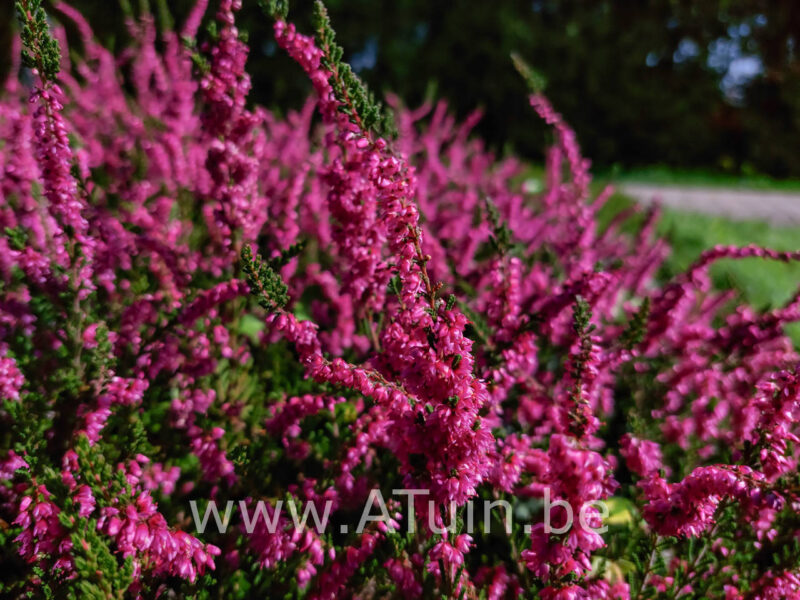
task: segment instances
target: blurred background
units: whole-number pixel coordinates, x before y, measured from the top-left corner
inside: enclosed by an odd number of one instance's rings
[[[516,51],[544,77],[548,96],[576,130],[585,152],[599,170],[652,171],[656,167],[745,176],[800,177],[800,4],[795,0],[508,0],[489,2],[482,0],[326,0],[332,20],[348,60],[376,92],[393,91],[413,107],[429,96],[447,99],[452,109],[462,117],[479,106],[485,113],[478,131],[493,147],[536,159],[540,156],[543,133],[526,104],[524,86],[509,61],[509,52]],[[283,109],[300,104],[310,88],[297,67],[275,48],[268,23],[253,0],[245,1],[239,28],[249,34],[252,49],[249,68],[254,80],[254,101]],[[109,45],[123,45],[126,39],[119,1],[75,0],[71,3],[89,17],[98,35]],[[3,50],[7,55],[13,17],[13,1],[4,0],[0,22]],[[292,1],[291,18],[310,32],[311,1]],[[173,18],[180,24],[192,2],[187,0],[164,0]]]
[[[325,0],[346,59],[377,94],[394,91],[412,108],[428,98],[445,99],[460,118],[481,107],[484,114],[477,131],[498,154],[515,153],[530,163],[530,181],[536,184],[547,133],[526,102],[526,90],[508,55],[517,51],[546,80],[546,93],[576,131],[585,155],[592,159],[598,187],[609,181],[620,184],[621,193],[613,196],[608,215],[632,204],[660,198],[666,207],[658,229],[674,248],[664,278],[685,268],[704,249],[717,244],[757,244],[783,250],[800,248],[800,2],[796,0],[590,0]],[[248,67],[253,79],[252,100],[280,113],[301,106],[311,88],[298,66],[275,46],[270,24],[253,0],[245,0],[238,24],[249,37],[251,51]],[[758,309],[780,304],[793,294],[800,281],[800,265],[745,261],[722,261],[711,271],[718,286],[733,288]],[[148,0],[73,0],[107,46],[119,49],[128,43],[123,14],[140,11]],[[151,0],[161,27],[182,22],[194,0]],[[1,0],[0,11],[0,56],[8,57],[14,21],[12,0]],[[293,0],[289,18],[310,34],[311,0]],[[800,348],[799,325],[791,332]],[[72,49],[81,50],[71,28]],[[8,69],[9,60],[0,60],[0,70]],[[215,0],[205,18],[211,21]]]

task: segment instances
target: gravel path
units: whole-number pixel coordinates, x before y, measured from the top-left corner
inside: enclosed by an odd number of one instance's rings
[[[686,187],[666,187],[637,184],[620,185],[619,190],[645,205],[657,201],[665,206],[685,211],[723,216],[738,220],[762,220],[778,226],[800,225],[800,193],[775,192],[756,190],[737,190],[714,188]]]

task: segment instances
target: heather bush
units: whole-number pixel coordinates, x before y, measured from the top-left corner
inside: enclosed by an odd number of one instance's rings
[[[593,195],[589,171],[572,131],[536,88],[536,78],[519,62],[533,89],[529,104],[554,132],[542,192],[524,186],[523,164],[490,156],[470,134],[476,118],[456,124],[442,103],[408,110],[395,98],[382,108],[344,62],[322,4],[317,4],[314,37],[297,32],[279,1],[265,7],[279,45],[308,74],[316,92],[301,111],[281,117],[248,104],[247,44],[234,23],[240,0],[221,0],[214,14],[202,0],[178,31],[158,31],[150,15],[128,16],[130,45],[118,56],[98,45],[81,15],[59,2],[57,18],[72,21],[82,36],[80,52],[67,53],[64,30],[48,22],[37,0],[19,1],[21,66],[15,64],[0,101],[0,276],[0,502],[3,596],[70,598],[541,598],[545,599],[694,598],[756,599],[799,598],[797,430],[800,395],[797,355],[782,326],[800,318],[800,298],[763,314],[712,288],[707,270],[718,259],[795,260],[800,255],[752,247],[711,248],[674,281],[656,278],[668,247],[652,234],[657,213],[648,213],[631,235],[623,213],[602,228],[597,217],[611,190]],[[317,508],[327,526],[295,518]],[[479,526],[486,500],[502,507]],[[223,516],[233,505],[262,510]],[[567,506],[582,522],[567,528]]]

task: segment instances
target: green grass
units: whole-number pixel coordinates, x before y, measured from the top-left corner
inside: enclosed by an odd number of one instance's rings
[[[677,170],[661,166],[650,167],[621,172],[614,172],[606,173],[602,178],[612,180],[618,184],[631,183],[671,186],[716,187],[795,192],[800,191],[800,179],[775,179],[762,174],[735,175],[699,170]]]
[[[667,266],[667,273],[672,274],[685,270],[702,251],[716,245],[742,245],[753,244],[783,251],[800,249],[800,228],[776,228],[760,222],[733,221],[723,218],[666,210],[658,227],[658,231],[669,240],[672,250]],[[712,274],[715,284],[721,288],[738,290],[749,303],[757,308],[769,308],[781,305],[792,296],[800,285],[800,263],[785,263],[753,258],[740,260],[722,260],[712,267]]]
[[[759,221],[736,221],[722,217],[685,212],[664,208],[657,229],[658,234],[667,239],[672,251],[658,276],[664,282],[684,271],[705,250],[718,245],[731,245],[742,246],[753,244],[781,251],[800,250],[800,227],[775,227]],[[737,291],[739,299],[761,311],[782,306],[800,287],[800,261],[788,264],[775,261],[753,258],[740,260],[719,260],[711,268],[712,279],[717,289],[731,289]],[[610,180],[616,185],[635,177],[637,182],[659,184],[686,185],[693,181],[696,185],[732,186],[734,181],[739,185],[754,188],[793,191],[800,191],[800,181],[778,181],[763,177],[734,178],[699,172],[677,172],[655,167]],[[614,215],[633,204],[634,200],[616,192],[599,214],[600,227],[605,227]],[[524,175],[533,189],[542,187],[543,168],[536,165],[529,168]],[[800,324],[793,324],[786,329],[800,349]],[[609,181],[608,177],[596,177],[592,190],[596,195]],[[637,229],[641,219],[633,218],[623,227],[632,232]]]
[[[662,280],[667,280],[684,271],[705,250],[717,245],[732,245],[741,246],[752,244],[783,251],[800,250],[800,227],[777,228],[758,221],[735,221],[725,218],[664,209],[657,227],[658,234],[666,239],[671,247],[671,253],[659,275]],[[714,284],[718,289],[729,289],[736,290],[740,299],[758,310],[765,310],[781,306],[795,293],[800,285],[800,262],[788,263],[752,258],[740,260],[722,259],[712,266],[711,273]],[[615,214],[634,202],[621,194],[615,194],[599,215],[602,226]],[[800,349],[800,324],[792,324],[786,328],[796,345]],[[639,221],[635,218],[626,226],[631,230],[636,229]]]

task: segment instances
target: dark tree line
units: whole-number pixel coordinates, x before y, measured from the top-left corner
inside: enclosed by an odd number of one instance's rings
[[[394,91],[413,106],[431,95],[446,98],[461,117],[479,106],[486,112],[479,131],[497,150],[509,149],[537,158],[544,132],[525,103],[525,88],[508,57],[515,50],[539,71],[547,83],[547,94],[577,130],[586,152],[599,167],[663,164],[738,172],[756,171],[779,176],[800,176],[800,5],[794,0],[533,0],[327,0],[331,18],[350,60],[375,91]],[[254,100],[272,107],[295,107],[308,92],[306,81],[294,64],[279,53],[271,39],[270,25],[253,1],[246,1],[240,25],[253,42],[249,68],[254,80]],[[126,35],[116,1],[76,0],[72,3],[88,15],[100,37],[109,45],[123,45]],[[7,50],[13,16],[13,2],[1,2],[0,35]],[[292,18],[309,31],[310,1],[304,0],[292,4]],[[171,14],[179,23],[191,3],[185,0],[168,0]]]

